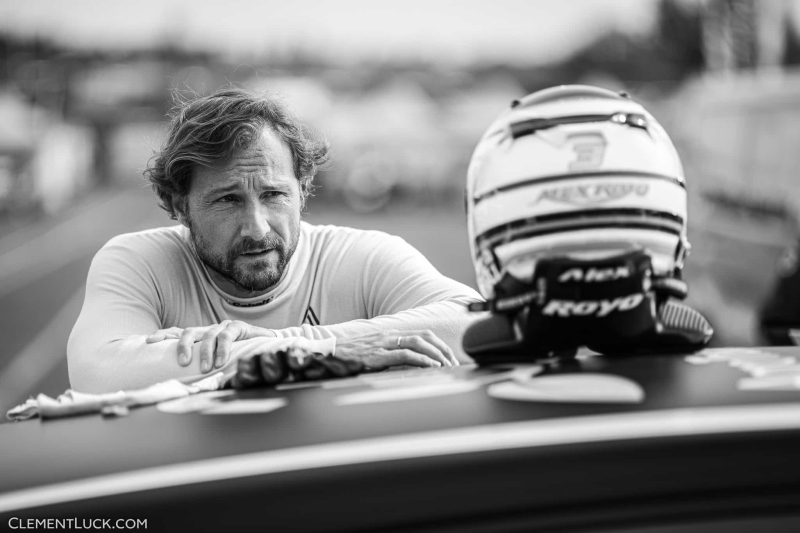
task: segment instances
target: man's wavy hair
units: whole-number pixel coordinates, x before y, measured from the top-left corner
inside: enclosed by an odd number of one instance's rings
[[[294,171],[299,181],[302,207],[313,190],[313,177],[329,160],[329,147],[326,141],[316,136],[310,129],[297,119],[281,101],[269,96],[255,94],[239,88],[225,88],[210,95],[184,100],[176,93],[176,106],[171,112],[166,141],[159,152],[155,153],[144,173],[158,196],[160,206],[168,212],[172,220],[178,219],[172,201],[185,202],[189,189],[193,166],[198,165],[211,167],[228,161],[259,138],[265,127],[271,128],[288,146],[292,155]]]

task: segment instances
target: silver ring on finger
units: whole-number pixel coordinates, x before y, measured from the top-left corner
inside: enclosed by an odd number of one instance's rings
[[[397,349],[402,349],[401,344],[402,336],[398,336],[397,339],[396,343]]]

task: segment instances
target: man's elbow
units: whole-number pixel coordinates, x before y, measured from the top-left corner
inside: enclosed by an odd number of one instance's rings
[[[97,367],[96,360],[92,355],[85,352],[78,353],[68,350],[67,354],[70,389],[85,393],[96,393],[109,392],[104,385],[105,381],[104,377]]]
[[[71,338],[67,348],[68,372],[71,389],[83,393],[99,394],[118,391],[126,388],[124,376],[120,376],[120,372],[110,362],[115,360],[114,342],[101,347],[96,346],[91,348],[86,347],[78,348]]]

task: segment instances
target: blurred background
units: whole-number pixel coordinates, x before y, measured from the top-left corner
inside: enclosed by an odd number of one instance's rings
[[[694,247],[686,269],[691,301],[710,316],[717,330],[716,346],[760,344],[755,312],[775,279],[782,251],[796,239],[799,199],[796,174],[800,165],[800,0],[458,0],[227,1],[141,0],[135,2],[30,0],[0,3],[0,338],[0,410],[4,411],[38,391],[54,396],[68,388],[65,344],[83,301],[85,277],[93,254],[113,235],[172,223],[158,206],[141,173],[161,139],[172,91],[207,93],[228,83],[280,92],[301,116],[332,142],[334,165],[317,178],[318,189],[304,216],[308,221],[379,229],[405,237],[445,274],[474,287],[463,208],[466,168],[474,145],[491,120],[513,99],[556,84],[585,83],[628,92],[663,122],[683,157],[690,193],[690,239]]]

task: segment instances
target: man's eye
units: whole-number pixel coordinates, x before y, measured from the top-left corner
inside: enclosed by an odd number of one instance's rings
[[[269,191],[265,193],[264,192],[263,197],[270,198],[274,198],[279,197],[284,195],[285,194],[281,191]]]
[[[218,199],[217,201],[223,203],[237,202],[238,200],[239,199],[232,195],[227,195]]]

